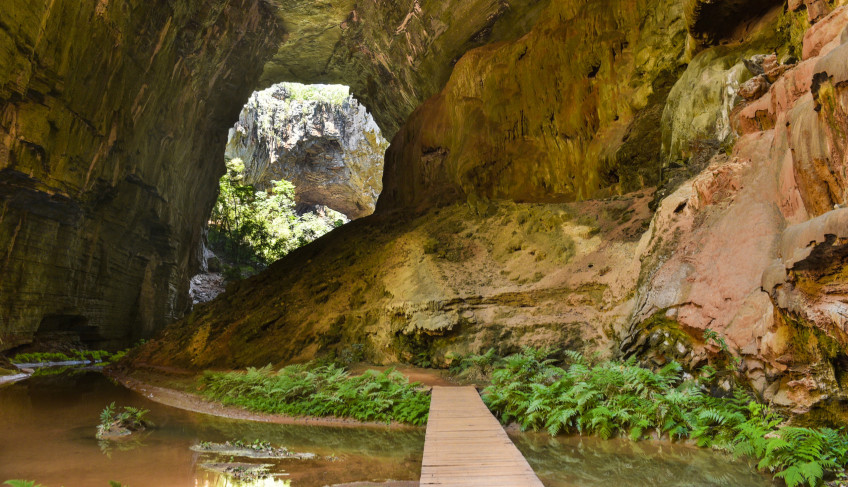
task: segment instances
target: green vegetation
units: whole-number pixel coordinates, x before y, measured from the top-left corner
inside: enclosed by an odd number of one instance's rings
[[[100,418],[100,423],[97,428],[97,439],[112,436],[121,436],[129,434],[133,432],[140,431],[154,424],[145,417],[149,412],[149,410],[126,406],[119,413],[114,402],[101,411]]]
[[[307,364],[286,366],[275,373],[269,365],[261,369],[249,368],[245,373],[233,372],[224,373],[207,371],[201,379],[205,395],[224,404],[240,406],[255,411],[296,416],[335,417],[351,418],[362,421],[397,422],[419,425],[426,423],[430,401],[429,394],[419,390],[419,383],[410,383],[404,375],[393,370],[383,372],[369,371],[359,376],[351,376],[342,366]]]
[[[73,361],[104,362],[111,362],[116,361],[122,357],[127,351],[122,351],[113,353],[102,350],[72,350],[69,354],[58,352],[47,352],[27,353],[17,354],[11,359],[14,364],[31,363],[66,362]]]
[[[634,360],[590,363],[579,354],[566,351],[567,360],[560,366],[551,358],[551,351],[526,349],[521,353],[507,357],[498,363],[492,373],[492,384],[485,390],[484,400],[504,423],[516,422],[524,429],[545,430],[552,435],[576,431],[582,434],[594,434],[604,438],[621,435],[637,441],[651,434],[672,439],[694,439],[700,447],[710,447],[755,459],[760,470],[772,472],[790,487],[801,485],[819,486],[826,472],[837,472],[848,467],[848,436],[843,432],[827,428],[815,429],[786,426],[782,417],[737,389],[731,397],[719,398],[707,396],[703,382],[694,379],[684,380],[680,365],[673,361],[656,372],[637,366]],[[492,361],[490,357],[481,360],[485,363]]]
[[[292,101],[314,101],[333,104],[334,105],[341,105],[350,98],[350,90],[348,86],[342,85],[323,85],[317,84],[307,85],[296,83],[282,83],[283,87],[287,90],[288,94],[287,100]]]
[[[222,257],[236,264],[224,272],[227,278],[240,278],[243,266],[254,269],[261,269],[295,249],[312,241],[344,223],[344,216],[331,210],[326,220],[313,213],[298,216],[295,211],[294,186],[286,181],[272,181],[272,188],[268,191],[258,191],[244,180],[245,164],[239,159],[233,159],[227,162],[227,171],[220,181],[219,195],[211,217],[209,235],[209,242]]]

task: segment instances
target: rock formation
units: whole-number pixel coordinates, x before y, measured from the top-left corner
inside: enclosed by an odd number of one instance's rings
[[[650,191],[612,200],[567,204],[493,203],[461,204],[428,211],[425,215],[403,214],[377,215],[357,220],[292,253],[261,274],[231,285],[219,299],[198,307],[190,317],[167,329],[163,337],[136,357],[137,361],[198,369],[216,366],[240,367],[249,365],[308,360],[320,354],[342,353],[352,347],[361,347],[366,359],[378,363],[427,361],[440,366],[450,362],[450,357],[495,347],[502,353],[518,350],[522,345],[572,348],[589,352],[613,349],[613,341],[632,308],[632,292],[638,280],[640,238],[650,220]]]
[[[645,344],[639,323],[660,312],[696,336],[707,328],[718,331],[744,360],[742,368],[759,395],[802,414],[817,406],[844,421],[848,386],[844,372],[848,342],[848,293],[843,276],[846,252],[846,217],[845,144],[848,60],[848,7],[839,7],[808,30],[803,40],[803,57],[796,66],[787,66],[760,98],[736,107],[734,119],[740,137],[731,151],[714,156],[704,171],[684,184],[662,202],[648,233],[651,239],[643,258],[644,278],[640,285],[630,338],[624,340],[624,348],[632,353]],[[707,356],[695,353],[686,360],[703,362]]]
[[[388,143],[382,136],[373,119],[362,105],[340,87],[311,88],[300,85],[280,84],[266,90],[254,93],[240,114],[239,122],[230,130],[226,153],[226,158],[240,158],[245,164],[245,182],[263,190],[270,181],[283,179],[292,182],[296,189],[296,202],[302,206],[324,205],[344,214],[351,219],[372,214],[382,187],[383,159]],[[304,101],[295,92],[308,90],[315,95]]]
[[[362,344],[369,360],[449,363],[453,355],[497,346],[505,352],[524,344],[549,345],[637,357],[655,365],[675,358],[691,368],[735,358],[748,385],[775,405],[826,422],[846,421],[848,321],[845,308],[846,176],[848,9],[845,0],[655,0],[473,1],[275,2],[271,11],[264,2],[135,2],[14,2],[0,14],[0,57],[10,69],[0,74],[0,270],[2,348],[26,341],[39,329],[73,329],[110,338],[154,329],[183,310],[188,272],[221,167],[225,133],[251,89],[283,80],[346,83],[391,140],[377,212],[302,248],[173,325],[141,351],[135,361],[192,367],[260,365],[307,359]],[[706,339],[708,329],[727,344],[727,350]]]
[[[76,331],[96,346],[119,346],[152,334],[189,308],[188,282],[199,266],[202,228],[215,199],[216,182],[224,171],[223,154],[228,131],[252,91],[284,80],[346,84],[374,114],[384,133],[391,137],[414,107],[441,87],[456,59],[469,49],[491,42],[518,37],[528,30],[548,1],[544,0],[482,0],[421,3],[417,0],[367,2],[355,8],[354,2],[176,0],[10,0],[0,12],[0,200],[0,351],[29,342],[36,333],[52,330]]]

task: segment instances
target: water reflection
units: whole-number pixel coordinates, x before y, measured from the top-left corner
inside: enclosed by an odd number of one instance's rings
[[[213,473],[207,473],[199,476],[195,483],[195,487],[292,487],[291,480],[282,480],[271,477],[249,481],[241,481],[217,474]]]
[[[604,486],[623,482],[635,486],[676,487],[764,487],[778,485],[764,476],[759,474],[747,463],[717,452],[665,442],[644,441],[635,443],[625,439],[600,440],[596,438],[566,437],[552,438],[545,434],[533,433],[510,433],[514,442],[547,487],[581,487]]]
[[[306,487],[358,482],[381,482],[387,480],[415,480],[419,479],[424,430],[359,429],[268,424],[231,420],[192,413],[161,405],[111,382],[98,372],[36,377],[0,388],[0,482],[14,478],[32,479],[49,487],[107,487],[112,480],[134,487],[213,486],[279,486]],[[315,452],[316,459],[258,460],[254,462],[272,464],[268,476],[246,483],[204,468],[204,464],[225,462],[250,463],[251,459],[217,457],[211,454],[191,451],[191,447],[201,442],[223,442],[228,440],[263,441],[297,452]],[[114,400],[118,405],[146,408],[155,427],[133,436],[114,441],[98,442],[94,436],[101,409]]]
[[[162,406],[109,381],[97,372],[37,377],[21,383],[0,387],[0,481],[15,478],[32,479],[49,487],[107,487],[111,479],[133,487],[242,487],[267,486],[306,487],[394,480],[393,486],[411,486],[419,478],[425,431],[264,424],[213,417]],[[576,437],[554,438],[541,434],[511,434],[514,441],[547,487],[590,487],[624,483],[634,486],[680,487],[699,486],[767,487],[777,485],[757,473],[748,464],[711,451],[659,442],[632,443],[626,440],[603,440]],[[118,405],[147,408],[155,427],[129,439],[99,443],[94,436],[101,409],[114,400]],[[295,452],[315,453],[314,459],[223,458],[203,451],[191,451],[191,447],[203,442],[223,442],[227,441],[268,442]],[[217,464],[227,467],[269,464],[267,476],[251,480],[238,480],[207,467]]]

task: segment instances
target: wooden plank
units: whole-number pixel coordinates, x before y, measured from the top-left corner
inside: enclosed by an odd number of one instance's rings
[[[527,462],[483,403],[474,387],[433,387],[430,412],[426,433],[420,486],[440,486],[537,487],[543,486]]]

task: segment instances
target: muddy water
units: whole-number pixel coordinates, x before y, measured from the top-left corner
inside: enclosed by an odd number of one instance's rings
[[[131,487],[181,487],[242,485],[204,469],[201,464],[229,460],[191,451],[190,447],[200,442],[247,441],[268,441],[297,452],[310,452],[319,455],[315,460],[258,460],[232,459],[236,462],[273,464],[272,471],[281,474],[276,483],[261,483],[256,485],[321,486],[365,481],[414,480],[419,479],[424,437],[424,430],[357,429],[267,424],[223,419],[183,411],[158,404],[111,382],[99,373],[90,372],[69,376],[35,377],[23,382],[0,387],[0,481],[16,478],[36,480],[48,487],[108,487],[110,481],[117,481]],[[120,406],[128,405],[150,409],[149,417],[157,426],[126,440],[99,442],[94,436],[100,410],[114,400]]]
[[[423,430],[360,429],[269,424],[216,418],[163,406],[115,384],[97,372],[34,378],[0,388],[0,482],[14,478],[32,479],[49,487],[108,487],[110,479],[131,487],[224,487],[247,485],[305,487],[399,480],[389,485],[402,487],[419,478],[424,438]],[[547,487],[638,486],[676,487],[707,486],[763,487],[776,485],[744,463],[710,451],[665,443],[581,438],[551,438],[544,434],[511,434],[512,438]],[[150,409],[150,418],[157,426],[126,441],[99,442],[94,436],[100,410],[111,402]],[[195,453],[189,448],[201,442],[221,442],[229,440],[268,441],[296,452],[312,452],[319,456],[312,460],[260,460],[217,458],[208,453]],[[211,462],[272,463],[271,471],[280,474],[275,479],[255,484],[239,484],[202,466]]]
[[[597,438],[565,437],[552,438],[546,434],[528,433],[510,433],[511,438],[547,487],[616,487],[620,486],[685,487],[772,487],[778,485],[768,477],[757,473],[748,463],[714,451],[665,442],[645,441],[635,443],[625,439],[601,440]]]

